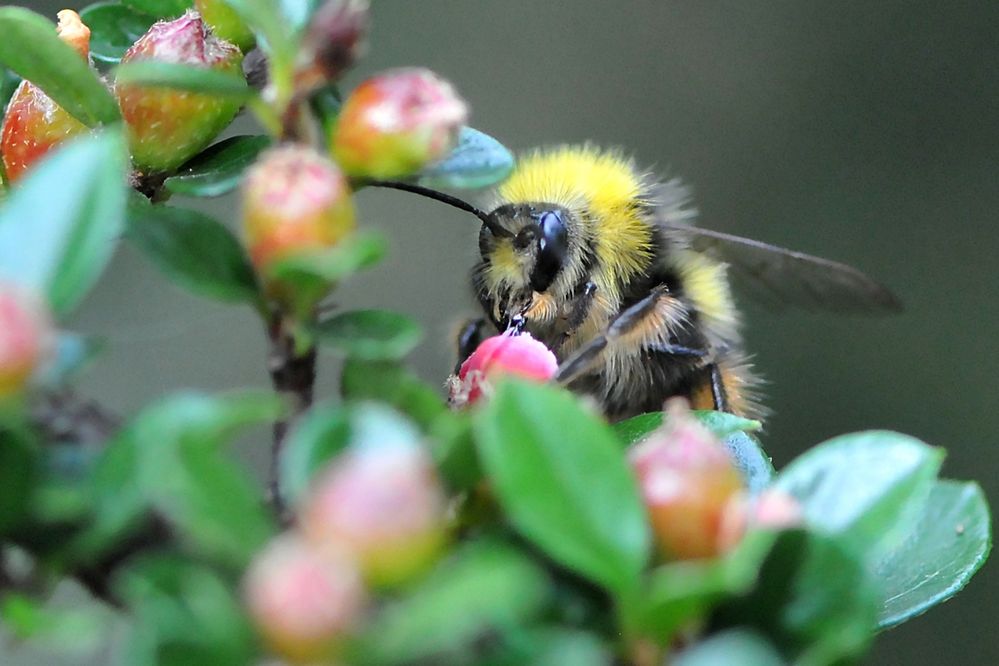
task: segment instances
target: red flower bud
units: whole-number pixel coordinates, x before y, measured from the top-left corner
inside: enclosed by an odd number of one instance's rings
[[[233,9],[223,0],[195,0],[194,5],[195,9],[217,37],[237,45],[244,53],[254,47],[255,37],[245,23]]]
[[[59,106],[35,85],[27,81],[22,81],[9,102],[0,133],[0,149],[4,170],[9,181],[13,182],[20,178],[27,169],[54,148],[74,136],[87,131],[87,127]],[[59,23],[57,29],[61,39],[75,48],[84,59],[88,59],[90,31],[75,11],[64,10],[58,13]]]
[[[0,283],[0,400],[21,390],[29,378],[53,347],[53,326],[48,311],[40,301],[14,285]]]
[[[367,603],[367,596],[359,573],[350,559],[317,550],[298,536],[285,535],[278,538],[259,554],[247,573],[244,583],[246,603],[259,631],[273,650],[291,661],[300,663],[318,661],[334,652],[339,642],[358,629],[363,619]]]
[[[722,444],[691,415],[685,401],[673,400],[667,406],[667,420],[662,428],[632,450],[629,459],[637,478],[659,548],[665,557],[673,559],[691,559],[711,557],[721,553],[720,538],[725,512],[730,499],[742,489],[741,478]]]
[[[144,172],[164,172],[175,168],[207,146],[235,117],[240,105],[231,99],[212,95],[130,84],[116,85],[115,92],[128,130],[129,144],[134,165]],[[211,34],[197,13],[190,11],[175,20],[158,22],[125,53],[121,63],[149,60],[190,65],[242,75],[241,68],[242,53],[236,46]]]
[[[545,382],[554,377],[558,369],[558,362],[554,354],[542,343],[525,333],[518,335],[497,335],[484,340],[479,346],[462,364],[457,375],[449,380],[449,402],[456,408],[473,403],[482,396],[490,394],[492,390],[491,382],[501,375],[510,375]]]
[[[296,73],[296,88],[303,90],[312,89],[330,81],[337,81],[363,53],[366,46],[365,39],[369,16],[369,0],[327,0],[314,15],[303,41],[300,56],[301,63]]]
[[[243,184],[243,236],[255,267],[262,273],[273,262],[301,252],[325,249],[334,246],[355,228],[355,213],[349,184],[335,164],[310,148],[295,144],[268,150],[248,172]]]
[[[333,156],[349,175],[358,177],[391,178],[409,175],[428,163],[443,157],[454,147],[459,129],[467,119],[467,106],[448,83],[426,69],[401,69],[385,73],[363,82],[348,97],[340,113],[332,138]]]
[[[420,447],[407,443],[387,443],[383,445],[351,450],[343,454],[318,476],[302,506],[301,525],[303,532],[317,544],[345,549],[358,561],[366,579],[373,584],[381,586],[398,584],[412,578],[434,560],[444,541],[446,501],[429,455]]]

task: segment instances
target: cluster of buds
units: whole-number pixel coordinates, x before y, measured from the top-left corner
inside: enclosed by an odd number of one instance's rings
[[[554,377],[558,369],[558,362],[554,354],[542,343],[536,340],[528,333],[518,335],[504,334],[491,337],[483,341],[475,351],[461,364],[458,374],[450,377],[448,381],[449,403],[452,407],[459,408],[473,404],[484,396],[488,397],[492,392],[494,382],[502,376],[513,376],[539,382],[546,382]]]
[[[115,92],[128,131],[129,145],[134,165],[145,173],[165,172],[172,170],[203,149],[232,121],[241,106],[234,100],[205,93],[197,93],[131,84],[117,84]],[[148,61],[188,65],[241,75],[242,52],[237,46],[214,35],[207,27],[198,13],[190,11],[175,20],[158,22],[126,51],[121,63]]]
[[[36,162],[57,146],[75,136],[87,131],[86,126],[72,116],[32,83],[28,81],[22,81],[9,102],[0,133],[0,154],[7,179],[14,183]],[[84,25],[76,12],[69,10],[59,12],[57,30],[60,38],[75,49],[83,59],[89,60],[90,30]]]
[[[636,476],[660,552],[664,558],[684,560],[716,557],[738,544],[749,525],[772,527],[788,527],[801,521],[800,509],[793,498],[769,490],[753,500],[744,491],[741,477],[722,443],[692,416],[685,401],[677,399],[666,404],[666,424],[630,452],[629,461]]]
[[[260,555],[245,579],[247,605],[261,632],[275,652],[298,663],[330,657],[341,643],[362,628],[368,604],[369,587],[382,588],[409,583],[437,559],[446,539],[446,499],[428,453],[413,441],[397,441],[347,450],[318,474],[300,506],[297,529],[281,537]]]
[[[16,286],[0,283],[0,401],[20,392],[38,367],[43,363],[53,346],[53,325],[48,311],[40,300]]]

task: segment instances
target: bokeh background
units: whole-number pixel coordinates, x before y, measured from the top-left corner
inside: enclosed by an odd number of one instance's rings
[[[627,149],[639,163],[685,179],[694,187],[702,225],[853,263],[893,287],[907,304],[904,315],[881,319],[770,312],[746,303],[747,339],[768,381],[768,403],[774,410],[763,441],[779,468],[804,449],[835,434],[870,428],[897,429],[949,450],[944,475],[979,480],[994,504],[999,502],[999,356],[996,341],[999,324],[999,38],[999,5],[985,0],[949,3],[913,0],[712,1],[374,0],[370,52],[345,87],[382,68],[414,64],[428,66],[453,81],[473,107],[473,124],[516,149],[584,140]],[[264,336],[250,311],[197,300],[167,285],[143,259],[126,247],[74,322],[78,329],[107,338],[107,353],[84,381],[84,391],[126,415],[166,391],[182,386],[210,390],[266,385]],[[452,361],[447,329],[473,306],[465,276],[475,257],[477,226],[465,215],[400,193],[373,190],[359,196],[363,223],[386,231],[392,242],[391,259],[337,294],[342,306],[392,307],[421,319],[428,335],[411,362],[427,380],[442,382]],[[999,565],[993,560],[956,599],[879,638],[869,664],[999,664]],[[46,13],[87,3],[30,0],[18,3]],[[320,396],[334,391],[335,360],[323,359]],[[233,221],[237,207],[233,198],[209,204],[220,217]],[[244,450],[251,465],[263,468],[263,441]],[[23,654],[11,664],[54,663]]]

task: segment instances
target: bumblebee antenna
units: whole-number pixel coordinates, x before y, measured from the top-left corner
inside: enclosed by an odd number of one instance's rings
[[[442,192],[414,184],[399,181],[365,180],[361,183],[365,185],[395,189],[415,194],[438,201],[472,214],[478,218],[494,235],[500,237],[505,236],[510,238],[513,234],[498,224],[493,216],[465,201]]]

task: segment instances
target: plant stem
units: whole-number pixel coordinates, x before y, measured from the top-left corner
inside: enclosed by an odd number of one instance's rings
[[[273,440],[271,450],[269,491],[271,503],[280,520],[284,523],[288,520],[286,503],[280,485],[280,462],[287,434],[294,420],[312,404],[316,372],[316,347],[311,344],[302,352],[298,346],[292,322],[280,315],[276,315],[272,320],[269,330],[271,345],[268,367],[274,389],[280,395],[288,400],[292,410],[290,416],[276,421],[273,426]]]

